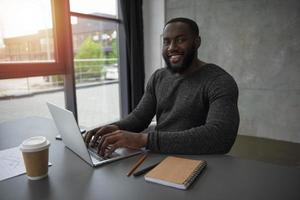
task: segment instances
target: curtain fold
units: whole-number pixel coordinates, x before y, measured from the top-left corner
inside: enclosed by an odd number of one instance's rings
[[[120,4],[121,8],[124,27],[126,40],[126,47],[127,53],[126,57],[127,61],[128,86],[129,90],[128,92],[129,112],[130,112],[136,107],[144,92],[145,71],[144,68],[144,49],[143,26],[143,19],[142,4],[142,0],[120,0]]]

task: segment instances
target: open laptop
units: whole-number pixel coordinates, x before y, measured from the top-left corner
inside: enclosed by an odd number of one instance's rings
[[[92,166],[97,166],[114,161],[133,156],[139,154],[143,152],[143,150],[136,150],[124,148],[119,148],[114,151],[110,157],[106,158],[101,157],[97,154],[95,149],[89,148],[86,146],[79,128],[74,117],[73,113],[67,110],[50,103],[47,103],[47,105],[55,123],[58,130],[61,135],[63,143],[71,150],[81,158],[85,161]]]

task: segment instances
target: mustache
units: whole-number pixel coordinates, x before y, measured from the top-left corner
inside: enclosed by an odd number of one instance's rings
[[[176,55],[184,55],[184,52],[179,52],[175,51],[173,52],[167,53],[167,56],[170,57]]]

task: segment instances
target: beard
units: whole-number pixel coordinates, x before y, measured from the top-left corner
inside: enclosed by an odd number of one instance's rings
[[[192,48],[187,51],[185,56],[184,57],[182,62],[177,64],[171,64],[171,63],[167,55],[168,54],[163,54],[163,57],[165,61],[167,69],[171,71],[173,73],[181,73],[188,69],[191,65],[193,60],[195,57],[197,53],[194,46]]]

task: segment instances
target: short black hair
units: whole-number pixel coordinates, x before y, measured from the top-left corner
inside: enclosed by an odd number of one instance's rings
[[[175,18],[171,19],[165,24],[164,29],[168,24],[176,22],[180,22],[185,23],[189,25],[193,33],[197,36],[199,36],[199,30],[198,26],[196,22],[190,19],[186,18],[178,17],[180,18]]]

